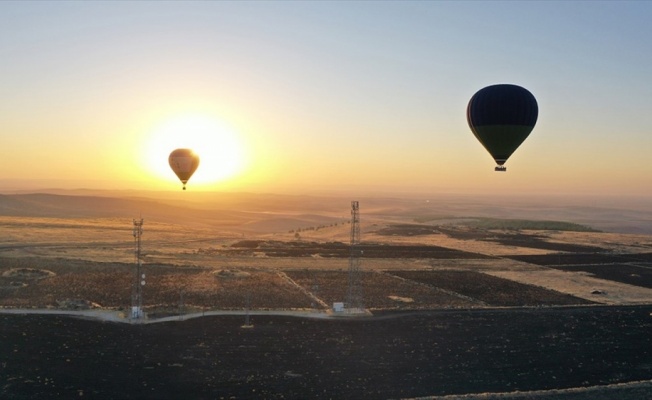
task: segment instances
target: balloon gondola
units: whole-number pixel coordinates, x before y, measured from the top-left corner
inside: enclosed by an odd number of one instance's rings
[[[472,132],[493,158],[497,165],[494,171],[506,171],[504,164],[507,160],[529,135],[535,126],[538,116],[538,105],[534,96],[525,88],[511,84],[498,84],[485,87],[474,94],[467,105],[467,121]]]
[[[183,190],[186,190],[186,185],[188,181],[199,166],[199,156],[189,149],[177,149],[172,151],[168,158],[169,164],[171,168],[183,184]]]

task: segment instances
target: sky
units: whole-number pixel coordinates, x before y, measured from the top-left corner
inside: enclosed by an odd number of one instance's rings
[[[303,193],[341,191],[357,193],[600,194],[652,195],[652,136],[652,2],[516,2],[374,1],[112,2],[3,2],[0,10],[0,192],[20,188],[73,188],[178,190],[182,187],[168,165],[167,155],[176,147],[191,147],[202,158],[198,169],[187,190]],[[507,172],[494,172],[494,161],[469,130],[466,118],[467,102],[478,89],[497,83],[513,83],[531,90],[539,104],[539,119],[531,134],[506,163]]]

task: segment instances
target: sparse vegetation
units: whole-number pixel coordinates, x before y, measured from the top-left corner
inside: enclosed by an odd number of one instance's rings
[[[484,229],[517,230],[533,230],[556,231],[591,232],[598,232],[600,231],[584,225],[568,222],[560,221],[538,220],[512,219],[478,218],[464,223],[464,224],[472,227]]]
[[[432,287],[443,289],[450,292],[457,293],[467,298],[476,300],[490,306],[540,306],[593,304],[589,301],[554,291],[530,285],[523,284],[509,280],[491,276],[473,271],[440,270],[438,271],[391,271],[390,273],[399,277],[428,285]]]
[[[415,236],[444,234],[462,239],[481,238],[487,238],[496,234],[491,232],[497,230],[518,232],[523,231],[561,231],[584,232],[600,232],[589,227],[569,222],[551,221],[542,221],[511,219],[500,219],[478,218],[459,221],[453,224],[447,223],[438,225],[434,224],[393,224],[382,228],[375,231],[376,234],[383,236]]]
[[[143,258],[147,281],[144,292],[145,307],[163,312],[167,309],[179,310],[180,292],[184,293],[184,309],[242,309],[248,294],[252,309],[300,309],[313,307],[315,297],[328,304],[345,299],[348,281],[346,267],[350,252],[348,229],[324,229],[334,227],[346,228],[347,221],[280,232],[274,235],[220,234],[217,229],[192,228],[192,235],[175,225],[152,222],[145,222]],[[547,301],[544,292],[530,293],[526,299],[515,295],[529,285],[500,286],[510,301],[488,299],[469,294],[467,284],[490,284],[486,275],[462,273],[447,286],[440,281],[426,284],[420,280],[402,276],[377,273],[389,269],[426,269],[432,263],[454,270],[456,265],[467,265],[472,261],[497,265],[501,261],[485,249],[504,249],[502,254],[513,259],[537,264],[543,252],[581,253],[594,264],[613,259],[608,249],[596,246],[587,234],[581,245],[573,242],[573,235],[561,237],[554,232],[564,229],[577,229],[589,234],[594,232],[575,224],[552,221],[481,219],[458,218],[445,224],[389,223],[376,219],[365,226],[372,239],[364,237],[360,248],[364,272],[364,292],[366,306],[372,309],[430,309],[454,307],[477,307],[483,300],[488,305],[566,304],[561,300]],[[7,307],[83,307],[84,302],[108,308],[122,308],[130,306],[134,256],[131,220],[114,218],[100,219],[69,219],[0,217],[7,238],[0,261],[0,305]],[[628,272],[627,282],[647,282],[647,274],[642,269]],[[277,274],[285,272],[298,287]],[[646,256],[641,254],[639,262],[648,262]],[[536,249],[531,253],[520,249]],[[547,257],[566,257],[562,254]]]
[[[19,279],[24,280],[37,280],[47,278],[56,275],[54,272],[48,270],[32,268],[13,268],[2,273],[2,277],[9,278]]]
[[[462,308],[474,306],[473,302],[445,293],[434,288],[421,285],[413,281],[398,279],[389,275],[371,272],[364,272],[361,281],[363,285],[364,301],[365,307],[372,310]],[[348,285],[348,271],[326,271],[290,270],[285,272],[291,279],[330,306],[335,302],[341,302],[346,300]],[[404,299],[410,299],[413,301],[396,301],[397,298]]]
[[[3,320],[2,343],[10,344],[2,355],[9,368],[3,371],[10,378],[1,393],[50,393],[54,384],[80,388],[78,378],[92,366],[133,376],[136,367],[142,379],[135,382],[114,374],[125,385],[115,386],[114,379],[90,380],[95,394],[126,399],[121,389],[131,383],[138,396],[145,380],[155,399],[174,386],[179,391],[168,395],[182,398],[189,389],[168,382],[187,382],[190,388],[202,387],[207,397],[289,397],[322,397],[324,388],[334,390],[342,373],[355,374],[355,384],[330,393],[342,398],[370,397],[372,386],[380,398],[474,390],[523,390],[546,383],[550,387],[616,382],[649,377],[648,358],[629,344],[635,331],[639,342],[649,336],[649,306],[633,320],[634,307],[555,307],[559,305],[590,305],[589,300],[564,294],[567,282],[556,282],[559,292],[526,283],[544,268],[536,266],[563,263],[582,265],[620,261],[640,265],[635,269],[619,269],[637,282],[649,279],[642,268],[652,260],[650,253],[630,254],[608,251],[615,239],[601,240],[600,234],[557,234],[536,229],[526,223],[511,221],[511,228],[468,224],[469,220],[459,220],[454,224],[430,225],[373,221],[365,229],[377,235],[361,244],[363,305],[379,319],[371,328],[364,319],[317,321],[253,315],[252,329],[242,329],[243,317],[221,317],[120,328],[112,324],[54,317],[0,315]],[[144,309],[150,319],[207,311],[315,310],[323,313],[336,302],[346,301],[348,286],[347,259],[350,255],[348,229],[305,229],[270,235],[216,234],[214,230],[192,230],[152,223],[145,230],[143,269],[147,277],[143,293]],[[113,309],[129,314],[135,259],[129,221],[104,221],[94,230],[92,222],[33,220],[25,227],[14,217],[6,227],[7,240],[0,257],[0,307],[74,310]],[[615,291],[600,285],[573,292],[612,305]],[[38,366],[63,373],[58,375],[29,369],[35,355],[44,361]],[[451,369],[469,371],[480,378],[469,380],[467,375],[451,380]],[[266,359],[270,370],[260,371],[260,358]],[[503,274],[499,277],[483,273],[485,267]],[[61,369],[61,353],[72,360]],[[256,359],[255,375],[245,360]],[[587,273],[577,273],[572,280],[588,279]],[[510,258],[492,256],[497,248]],[[616,301],[631,305],[619,292]],[[650,246],[637,246],[634,251],[650,251]],[[605,363],[604,353],[615,359],[615,363]],[[452,381],[463,382],[463,389],[450,385]],[[156,349],[139,344],[142,337]],[[486,372],[490,362],[497,376]],[[113,354],[89,359],[88,354]],[[347,364],[348,360],[362,359],[361,364]],[[79,370],[69,369],[78,360]],[[398,375],[402,384],[392,384]],[[350,388],[360,388],[360,397]],[[406,375],[416,383],[405,383]],[[423,394],[410,389],[419,386]]]

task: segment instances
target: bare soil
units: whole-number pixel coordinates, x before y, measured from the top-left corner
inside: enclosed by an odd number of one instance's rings
[[[540,399],[561,399],[558,389],[590,387],[651,379],[652,375],[652,306],[527,309],[383,312],[367,318],[313,319],[273,316],[254,316],[248,329],[243,328],[244,316],[207,317],[182,321],[137,325],[94,321],[62,316],[0,315],[0,392],[3,398],[20,399],[71,398],[140,399],[241,399],[246,398],[289,399],[388,399],[498,392],[520,392],[525,400],[528,391],[552,390]],[[602,398],[589,388],[590,399]],[[622,397],[618,399],[640,399],[645,397]],[[465,398],[485,398],[477,394]]]
[[[487,398],[478,393],[544,391],[540,399],[599,399],[595,386],[652,380],[652,290],[649,272],[652,261],[652,241],[649,236],[598,232],[510,231],[414,223],[413,213],[392,221],[377,215],[364,228],[360,257],[364,306],[374,316],[309,319],[268,315],[252,315],[252,326],[242,328],[250,311],[311,310],[323,317],[334,303],[346,300],[350,249],[348,244],[350,226],[342,222],[299,231],[273,231],[274,221],[288,223],[286,216],[260,218],[245,212],[237,217],[266,230],[260,234],[244,233],[233,221],[234,232],[209,227],[197,213],[196,226],[181,228],[172,221],[147,222],[143,244],[144,308],[150,322],[170,316],[180,316],[175,322],[138,324],[103,322],[53,315],[0,315],[0,397],[16,399],[85,397],[126,399],[219,398],[406,398],[453,395]],[[126,323],[131,300],[135,260],[129,219],[26,218],[0,217],[5,240],[0,246],[0,307],[49,311],[90,309],[119,311]],[[182,321],[184,314],[217,310],[239,312],[239,316],[214,316]],[[559,397],[550,390],[573,388],[593,397]],[[335,217],[297,215],[290,221],[340,221]],[[634,387],[630,399],[641,399]],[[613,398],[627,398],[623,391]]]
[[[594,302],[535,286],[522,284],[511,280],[500,278],[474,271],[440,270],[438,271],[388,271],[388,273],[406,279],[460,294],[492,306],[527,306],[531,307],[557,305],[578,305],[595,304]]]

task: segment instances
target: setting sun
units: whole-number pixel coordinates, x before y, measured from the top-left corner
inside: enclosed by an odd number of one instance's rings
[[[178,180],[168,163],[168,156],[170,152],[178,148],[185,148],[192,149],[200,158],[199,167],[190,180],[189,186],[211,184],[229,179],[241,172],[245,165],[245,157],[242,144],[238,137],[229,126],[215,118],[206,115],[186,114],[168,119],[157,125],[153,128],[145,143],[146,165],[150,172],[161,178],[172,181]]]

